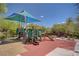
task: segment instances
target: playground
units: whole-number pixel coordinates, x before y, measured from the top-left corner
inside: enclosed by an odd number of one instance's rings
[[[41,17],[40,15],[41,19],[38,17],[35,17],[35,14],[37,15],[36,16],[40,14],[37,13],[32,14],[25,10],[18,10],[15,8],[16,10],[14,12],[11,10],[12,12],[8,11],[11,9],[8,10],[7,16],[2,16],[5,14],[5,10],[6,4],[0,4],[0,9],[1,7],[0,14],[1,12],[0,19],[0,56],[79,56],[79,30],[78,26],[79,24],[77,20],[79,20],[79,17],[78,17],[73,21],[74,17],[73,19],[69,17],[69,18],[62,23],[59,23],[63,20],[59,21],[59,18],[56,22],[56,20],[49,19],[51,18],[51,16],[46,17],[42,16]],[[50,14],[45,12],[46,14],[44,15],[49,14],[50,16],[51,12],[49,10]],[[7,4],[9,9],[10,8],[11,8],[9,4]],[[72,3],[71,5],[69,4],[70,5],[65,8],[69,8],[67,7],[72,6]],[[51,6],[57,6],[52,4]],[[51,27],[50,27],[51,25],[50,24],[54,25]],[[55,15],[54,17],[52,17],[56,19]],[[48,6],[51,4],[47,4]],[[39,13],[40,9],[39,11],[36,9]],[[49,27],[45,27],[47,26],[49,25]],[[26,6],[28,6],[27,3]],[[38,6],[40,5],[38,4],[37,4]],[[31,11],[33,12],[34,11],[36,10]],[[62,16],[65,18],[64,16],[66,15]],[[17,6],[16,3],[15,5]],[[44,14],[44,13],[40,13],[43,14]],[[43,4],[42,6],[44,6]],[[59,6],[61,7],[61,5]],[[48,9],[47,7],[46,9]],[[59,8],[61,9],[63,9],[61,8]],[[31,10],[30,8],[29,10]],[[57,8],[56,10],[58,10]],[[64,9],[64,6],[63,8]]]

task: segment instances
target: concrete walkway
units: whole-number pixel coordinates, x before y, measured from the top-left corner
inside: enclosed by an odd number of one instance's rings
[[[74,51],[62,48],[59,48],[59,47],[55,49],[46,55],[47,56],[74,56]]]
[[[74,50],[75,52],[75,56],[79,56],[79,40],[75,42],[77,43],[76,44]]]

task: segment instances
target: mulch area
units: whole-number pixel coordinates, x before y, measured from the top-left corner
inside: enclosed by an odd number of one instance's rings
[[[29,51],[21,53],[20,54],[20,55],[25,56],[45,56],[46,55],[53,50],[58,47],[67,49],[72,50],[74,50],[74,47],[76,42],[72,40],[58,40],[50,41],[50,39],[46,37],[43,39],[44,40],[40,42],[39,45],[35,45],[31,44],[27,45],[27,44],[23,47],[27,50]]]

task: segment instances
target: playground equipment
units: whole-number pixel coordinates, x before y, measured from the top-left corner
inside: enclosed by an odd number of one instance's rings
[[[8,17],[7,18],[8,20],[12,20],[20,22],[19,23],[19,25],[23,25],[20,23],[24,22],[22,23],[26,23],[26,29],[22,28],[23,27],[17,28],[16,32],[18,36],[18,40],[19,39],[22,37],[23,38],[22,41],[24,43],[30,42],[35,43],[33,42],[41,41],[42,31],[38,29],[32,28],[33,29],[28,29],[27,27],[27,23],[38,22],[39,22],[41,21],[35,18],[27,12],[26,11],[22,11],[18,13],[14,13]],[[47,37],[49,37],[48,35]],[[46,35],[46,34],[45,33],[45,35]]]
[[[16,33],[18,34],[18,38],[19,40],[22,36],[23,37],[22,41],[24,42],[22,43],[29,43],[27,42],[31,43],[35,43],[39,41],[41,41],[41,34],[42,34],[41,30],[32,28],[33,29],[28,29],[26,30],[22,28],[19,30],[21,30],[20,33],[18,29],[17,28]]]
[[[18,13],[14,13],[5,19],[16,21],[18,21],[21,26],[21,23],[20,22],[26,23],[27,26],[27,23],[38,22],[39,22],[41,21],[35,18],[30,14],[27,12],[23,10],[24,11],[22,11]],[[33,31],[35,30],[31,29],[33,30],[29,29],[26,29],[26,33],[21,27],[20,29],[20,33],[18,29],[16,31],[19,37],[17,38],[23,37],[23,41],[24,43],[29,40],[27,40],[27,35],[30,40],[30,38],[33,39],[32,42],[34,40],[34,36],[31,35],[33,35]]]

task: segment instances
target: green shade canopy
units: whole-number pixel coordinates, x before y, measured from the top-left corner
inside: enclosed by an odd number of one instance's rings
[[[39,21],[41,20],[37,19],[27,12],[26,11],[22,11],[18,13],[13,13],[13,14],[7,17],[7,19],[11,20],[15,20],[16,21],[29,23],[36,22],[41,22]]]

